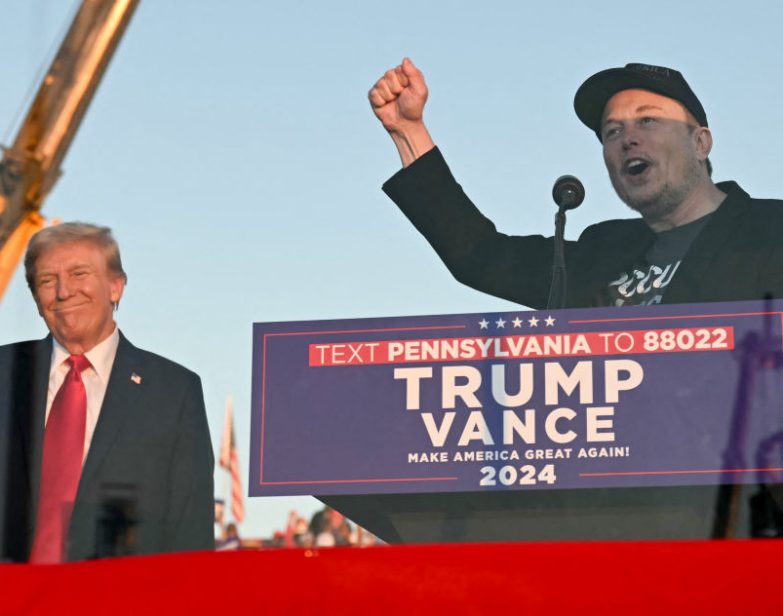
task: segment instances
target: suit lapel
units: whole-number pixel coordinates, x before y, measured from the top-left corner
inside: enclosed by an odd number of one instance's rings
[[[93,438],[82,473],[79,490],[80,495],[96,474],[120,433],[125,422],[131,420],[144,385],[138,377],[143,375],[143,368],[139,366],[138,351],[120,332],[120,340]]]
[[[721,186],[728,193],[726,198],[693,242],[664,296],[664,303],[670,304],[687,302],[691,303],[705,301],[704,296],[713,289],[707,282],[710,278],[709,272],[718,266],[720,256],[726,254],[726,248],[737,228],[737,218],[746,209],[742,207],[742,202],[750,197],[735,184]]]
[[[44,339],[35,342],[24,349],[20,355],[21,378],[16,382],[18,399],[16,417],[23,450],[22,458],[27,466],[25,470],[30,488],[31,502],[31,513],[34,517],[37,507],[40,484],[40,477],[47,396],[52,349],[52,340],[50,335]]]

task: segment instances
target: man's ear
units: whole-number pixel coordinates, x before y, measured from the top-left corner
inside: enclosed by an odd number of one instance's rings
[[[704,161],[709,157],[713,144],[711,132],[708,127],[699,127],[694,130],[693,136],[700,161]]]
[[[110,299],[113,304],[118,304],[123,294],[124,290],[125,282],[122,276],[118,275],[113,278],[110,284]]]

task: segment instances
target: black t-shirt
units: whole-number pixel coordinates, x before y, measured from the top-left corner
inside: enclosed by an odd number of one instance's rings
[[[656,233],[653,243],[644,256],[643,260],[634,264],[629,271],[622,272],[608,284],[609,305],[617,306],[630,305],[648,305],[661,303],[666,288],[673,278],[692,243],[709,219],[711,213],[690,223],[669,230]]]

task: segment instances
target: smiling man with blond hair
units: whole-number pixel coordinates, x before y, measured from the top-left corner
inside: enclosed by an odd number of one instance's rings
[[[108,228],[84,223],[67,223],[44,229],[32,238],[25,259],[25,275],[37,307],[50,333],[45,339],[0,346],[0,554],[4,560],[54,563],[95,557],[211,548],[213,515],[213,458],[200,380],[196,374],[166,359],[133,346],[119,330],[113,318],[127,281],[117,244]]]

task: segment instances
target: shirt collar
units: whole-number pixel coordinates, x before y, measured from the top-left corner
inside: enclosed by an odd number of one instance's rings
[[[111,335],[84,354],[89,361],[92,367],[102,382],[107,383],[109,378],[118,347],[119,343],[119,331],[116,325]],[[52,366],[52,370],[56,369],[64,363],[71,354],[55,339],[53,339]]]

